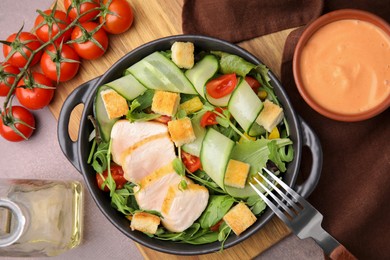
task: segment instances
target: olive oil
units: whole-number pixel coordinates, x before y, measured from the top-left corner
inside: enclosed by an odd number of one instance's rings
[[[82,239],[83,199],[83,189],[81,183],[74,181],[29,180],[28,180],[0,180],[0,255],[5,256],[52,256],[60,254],[79,245]]]

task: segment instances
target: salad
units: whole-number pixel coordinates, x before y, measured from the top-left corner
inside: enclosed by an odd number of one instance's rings
[[[286,164],[294,159],[293,142],[289,137],[289,127],[280,104],[271,86],[267,66],[255,65],[236,55],[218,51],[202,51],[195,54],[193,42],[175,42],[170,50],[154,52],[126,69],[121,77],[98,88],[94,105],[94,115],[90,117],[95,128],[90,137],[92,147],[88,161],[96,171],[97,185],[110,197],[112,206],[130,220],[130,228],[157,239],[193,244],[204,244],[219,241],[222,248],[229,235],[239,235],[252,225],[267,206],[254,192],[249,183],[257,185],[255,179],[264,182],[257,173],[266,167],[277,174],[286,171]]]

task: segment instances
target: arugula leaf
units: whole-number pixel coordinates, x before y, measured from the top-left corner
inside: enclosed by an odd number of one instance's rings
[[[266,207],[266,206],[265,202],[258,196],[256,195],[248,198],[246,202],[248,206],[249,206],[251,210],[254,215],[258,215],[262,212],[263,212]]]
[[[235,201],[236,200],[232,197],[228,195],[213,195],[211,196],[210,197],[209,202],[207,207],[202,214],[199,219],[199,222],[202,228],[207,229],[213,226],[221,220],[223,216],[227,213]]]
[[[282,160],[278,151],[278,148],[275,140],[272,141],[267,144],[267,145],[270,152],[269,157],[270,160],[275,163],[275,164],[281,172],[285,172],[286,171],[286,167],[284,162]]]
[[[107,169],[107,164],[108,164],[107,160],[107,156],[109,145],[109,143],[107,143],[101,142],[97,147],[95,152],[92,158],[92,166],[97,173],[102,173],[103,171]]]

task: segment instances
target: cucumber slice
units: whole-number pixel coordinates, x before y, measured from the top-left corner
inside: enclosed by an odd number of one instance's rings
[[[231,152],[234,146],[234,142],[230,139],[212,128],[209,128],[206,133],[202,145],[200,157],[203,169],[222,189],[225,189],[224,180],[225,173],[228,161],[229,161]]]
[[[105,90],[110,89],[108,86],[103,85],[98,88],[95,98],[95,100],[93,109],[95,117],[95,118],[99,127],[100,133],[103,141],[105,142],[109,142],[111,130],[114,124],[118,119],[109,119],[108,115],[105,108],[103,101],[101,97],[101,92]]]
[[[232,95],[232,93],[229,94],[223,97],[217,99],[212,97],[205,91],[205,95],[208,102],[213,105],[216,106],[220,107],[224,107],[228,106],[229,101]]]
[[[159,52],[154,52],[133,65],[127,69],[130,73],[144,85],[148,88],[153,89],[160,90],[164,90],[172,92],[176,92],[190,94],[197,94],[197,93],[191,83],[180,69],[169,59]]]
[[[185,72],[185,76],[188,78],[195,88],[195,89],[199,94],[201,96],[205,99],[205,87],[206,83],[209,79],[213,77],[218,70],[219,66],[219,63],[217,59],[214,55],[205,55],[200,61],[195,64],[193,68],[188,70]]]
[[[250,129],[251,129],[263,107],[263,104],[256,94],[245,80],[242,80],[233,92],[231,97],[229,101],[228,108],[232,115],[238,123],[244,130],[246,133],[250,133]]]
[[[128,100],[132,100],[142,94],[146,91],[146,88],[136,79],[130,74],[127,75],[119,78],[115,80],[105,84],[107,86],[113,89],[121,95]]]
[[[200,121],[204,113],[197,113],[191,120],[194,133],[196,137],[195,141],[191,142],[192,143],[185,144],[182,146],[182,150],[186,152],[196,156],[199,157],[200,155],[202,144],[204,138],[206,133],[206,129],[200,126]]]

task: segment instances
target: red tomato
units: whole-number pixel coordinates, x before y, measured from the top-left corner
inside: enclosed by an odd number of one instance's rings
[[[64,29],[72,22],[68,17],[64,11],[55,10],[54,15],[52,10],[47,10],[42,13],[38,15],[35,21],[34,27],[35,29],[35,33],[39,39],[43,42],[47,42],[57,35],[60,31],[64,31]],[[65,42],[70,39],[71,31],[72,30],[68,29],[60,36],[55,41],[55,43],[61,43],[61,40]]]
[[[10,91],[10,87],[11,87],[15,80],[15,76],[20,72],[18,68],[9,64],[5,63],[4,63],[0,65],[0,96],[7,96],[9,91]]]
[[[23,56],[23,52],[29,59],[32,53],[31,50],[33,51],[39,48],[41,44],[38,39],[34,34],[27,32],[22,32],[18,35],[15,33],[9,36],[6,41],[11,42],[11,45],[3,44],[3,53],[6,59],[10,52],[17,51],[6,61],[14,66],[21,68],[25,66],[28,60]],[[31,66],[39,62],[42,52],[36,53],[30,65]]]
[[[73,78],[77,74],[79,67],[79,63],[80,59],[74,49],[69,46],[64,44],[62,47],[57,47],[53,45],[48,46],[41,59],[40,65],[43,72],[47,77],[54,81],[62,82],[67,81]],[[58,73],[56,64],[60,63],[60,67]],[[72,59],[72,62],[68,61]]]
[[[111,173],[111,175],[113,178],[116,184],[116,189],[121,189],[127,182],[127,180],[123,177],[124,173],[122,167],[118,165],[111,165],[110,169]],[[104,178],[104,181],[98,173],[97,172],[96,177],[98,187],[108,193],[109,189],[105,184],[104,189],[102,189],[103,184],[105,179],[108,177],[108,172],[106,169],[102,174]]]
[[[218,232],[221,225],[224,221],[222,218],[221,220],[216,223],[215,225],[210,227],[210,230],[214,232]]]
[[[82,16],[77,20],[81,23],[89,21],[95,19],[99,13],[98,7],[99,8],[100,7],[99,0],[77,0],[79,1],[71,0],[64,0],[65,11],[66,9],[71,20],[75,20],[77,17]],[[93,9],[97,9],[93,11],[89,11]]]
[[[16,89],[15,94],[19,101],[21,105],[25,106],[26,108],[35,110],[40,109],[48,105],[52,99],[54,95],[54,90],[52,81],[44,75],[37,72],[33,72],[31,77],[26,77],[21,80],[18,84],[18,88]],[[48,86],[50,88],[44,88]]]
[[[71,40],[76,42],[72,43],[74,49],[80,57],[90,60],[99,58],[104,54],[107,49],[109,41],[106,32],[101,28],[94,33],[90,34],[100,25],[93,22],[87,22],[80,25],[87,31],[84,34],[83,31],[79,26],[75,27],[73,31],[72,30]],[[77,40],[81,40],[82,38],[82,42],[77,42]],[[96,42],[99,44],[97,46]]]
[[[217,78],[213,79],[206,84],[206,90],[209,95],[214,98],[220,98],[225,96],[229,94],[233,91],[237,84],[237,78],[235,73],[231,73],[233,74],[228,74],[220,76]]]
[[[184,164],[187,169],[192,173],[199,169],[200,169],[201,165],[200,158],[196,156],[190,154],[183,151],[181,151],[181,157]]]
[[[161,115],[161,116],[154,119],[152,120],[165,124],[169,124],[167,123],[173,119],[169,116],[165,115]]]
[[[4,120],[4,112],[3,114],[3,118],[0,122],[0,135],[4,138],[9,141],[16,142],[22,141],[29,138],[32,134],[35,128],[35,119],[33,115],[30,111],[25,108],[21,106],[13,106],[11,107],[13,119],[7,115],[5,116],[7,120]],[[24,137],[18,134],[9,126],[12,121],[16,124],[14,125],[20,132]],[[20,120],[24,122],[24,124],[15,122],[16,120]],[[7,108],[6,113],[7,114],[9,113],[9,108]],[[9,120],[11,122],[6,122]]]
[[[115,34],[119,34],[124,32],[128,30],[131,26],[133,22],[134,18],[132,8],[130,4],[125,0],[103,0],[104,9],[101,14],[99,20],[101,24],[104,23],[103,27],[108,33]]]
[[[206,111],[206,112],[202,117],[200,121],[200,123],[201,127],[205,127],[210,125],[214,125],[218,124],[217,119],[216,121],[217,115],[211,111]],[[218,107],[214,109],[219,113],[223,113],[222,109]]]
[[[257,93],[261,85],[260,84],[255,78],[248,76],[247,77],[246,75],[245,80],[256,93]]]

